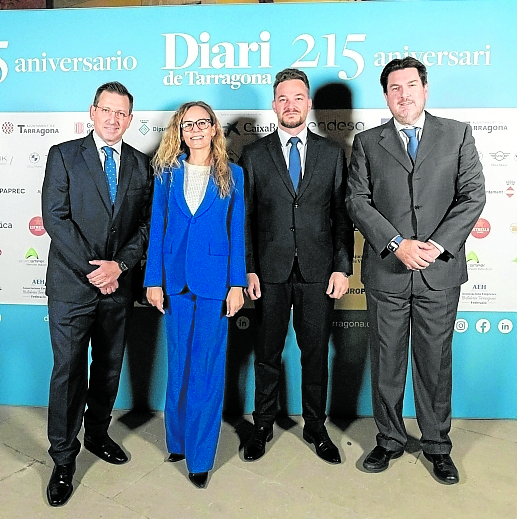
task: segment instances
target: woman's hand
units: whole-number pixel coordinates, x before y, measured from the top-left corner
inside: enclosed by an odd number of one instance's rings
[[[163,314],[165,313],[163,308],[164,298],[163,291],[161,287],[148,287],[146,295],[148,300],[151,305],[155,307]]]
[[[227,312],[226,316],[231,317],[235,315],[242,307],[244,303],[243,291],[242,287],[231,287],[227,296],[226,300]]]

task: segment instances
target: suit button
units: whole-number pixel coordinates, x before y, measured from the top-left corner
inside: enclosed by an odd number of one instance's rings
[[[293,233],[295,229],[294,227],[290,227],[290,229]]]
[[[418,210],[422,207],[419,205],[415,205],[414,208],[416,210]]]
[[[297,204],[298,203],[294,204],[294,208],[298,208],[300,206]]]
[[[110,231],[112,234],[116,233],[116,229],[115,228],[111,228]]]

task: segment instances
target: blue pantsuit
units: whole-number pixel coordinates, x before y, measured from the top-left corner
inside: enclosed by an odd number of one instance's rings
[[[228,325],[223,306],[223,301],[200,297],[188,292],[170,296],[165,311],[166,318],[168,353],[168,379],[165,409],[165,419],[167,447],[169,452],[185,454],[189,471],[196,473],[209,471],[213,465],[220,428],[224,391],[226,350]]]
[[[165,294],[165,311],[168,351],[168,379],[165,412],[167,448],[170,453],[185,454],[188,470],[193,473],[207,472],[213,467],[222,416],[228,323],[225,302],[229,289],[233,286],[246,287],[244,244],[244,205],[242,168],[230,163],[234,184],[229,196],[221,198],[211,176],[203,200],[193,215],[190,211],[184,197],[184,172],[182,155],[179,167],[166,170],[155,182],[150,238],[145,283],[149,287],[162,287]]]

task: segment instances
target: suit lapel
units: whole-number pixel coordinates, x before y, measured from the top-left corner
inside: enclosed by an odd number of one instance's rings
[[[91,176],[108,213],[112,215],[112,207],[107,184],[106,175],[101,164],[98,151],[95,145],[92,134],[91,132],[83,141],[81,145],[82,149],[82,155]]]
[[[132,175],[136,165],[136,160],[129,146],[123,142],[122,145],[121,152],[120,165],[118,177],[117,193],[115,203],[113,217],[117,215],[130,184]]]
[[[415,165],[415,169],[416,171],[436,145],[442,132],[441,125],[435,117],[426,112],[424,125],[421,138],[419,143]]]
[[[310,182],[318,161],[318,156],[320,148],[320,141],[314,138],[313,134],[308,129],[307,134],[307,146],[305,160],[304,173],[301,180],[298,191],[298,197],[300,198],[303,194]]]
[[[184,170],[183,157],[180,157],[179,159],[180,165],[179,169],[174,168],[171,172],[172,177],[171,178],[171,189],[169,192],[169,196],[171,196],[171,190],[174,194],[175,199],[178,206],[181,210],[188,218],[192,218],[192,214],[186,202],[184,194]]]
[[[200,216],[208,210],[212,205],[215,200],[218,196],[218,190],[213,178],[212,175],[210,175],[205,195],[200,205],[195,214],[196,217]]]
[[[413,169],[413,165],[409,156],[404,148],[402,141],[396,129],[392,118],[382,131],[380,137],[379,145],[385,149],[389,153],[410,173]],[[417,159],[420,152],[419,148],[417,155]]]
[[[270,135],[267,145],[268,150],[280,176],[285,185],[293,197],[295,199],[296,194],[289,174],[284,156],[282,152],[282,148],[280,139],[278,135],[278,131],[276,131]]]

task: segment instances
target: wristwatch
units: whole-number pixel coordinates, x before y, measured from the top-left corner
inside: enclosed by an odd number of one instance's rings
[[[392,253],[396,252],[400,245],[403,239],[404,238],[399,235],[398,235],[389,242],[387,246],[388,251],[392,252]]]
[[[122,273],[123,272],[128,271],[129,269],[127,265],[121,260],[114,259],[116,260],[113,260],[117,263]]]

